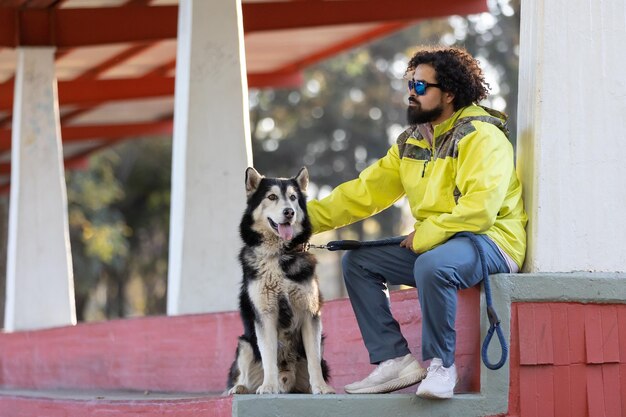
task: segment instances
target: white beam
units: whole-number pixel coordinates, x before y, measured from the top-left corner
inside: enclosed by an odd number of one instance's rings
[[[8,249],[7,258],[7,283],[5,315],[5,331],[34,329],[76,324],[73,277],[68,227],[66,187],[62,158],[60,126],[53,48],[19,48],[16,73],[13,115]]]
[[[236,309],[240,272],[236,257],[240,246],[238,227],[245,203],[244,180],[245,169],[252,161],[248,114],[247,89],[241,7],[241,0],[181,0],[179,9],[174,128],[168,293],[168,315],[230,310]]]
[[[529,245],[525,270],[532,272],[603,271],[626,271],[626,251],[624,247],[626,232],[626,184],[626,163],[626,85],[624,81],[626,32],[625,20],[626,10],[623,0],[575,2],[564,0],[523,0],[521,11],[518,152],[518,165],[525,189],[524,197],[529,217],[528,233]]]

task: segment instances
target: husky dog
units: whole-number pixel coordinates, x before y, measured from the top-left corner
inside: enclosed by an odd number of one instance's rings
[[[244,245],[240,252],[239,259],[243,269],[243,277],[239,299],[244,333],[239,339],[236,356],[229,373],[228,384],[229,394],[258,393],[302,393],[325,394],[334,393],[334,389],[326,383],[329,377],[328,367],[322,356],[322,328],[320,314],[322,300],[315,271],[316,262],[315,257],[302,249],[311,236],[311,225],[307,216],[305,194],[309,178],[307,169],[303,167],[295,177],[288,179],[263,177],[253,168],[247,168],[245,178],[247,197],[247,207],[240,224],[240,232]]]

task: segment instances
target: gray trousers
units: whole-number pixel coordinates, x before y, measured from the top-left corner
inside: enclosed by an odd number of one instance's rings
[[[365,344],[370,356],[370,362],[374,364],[410,353],[407,342],[400,330],[400,326],[391,313],[387,284],[412,286],[417,288],[422,315],[422,358],[425,362],[435,357],[441,358],[445,367],[453,365],[456,343],[455,321],[457,306],[457,291],[474,286],[482,281],[482,271],[477,251],[468,237],[454,237],[445,243],[427,252],[418,255],[406,248],[394,245],[364,248],[346,252],[343,258],[343,274],[350,300]],[[506,262],[496,245],[485,235],[477,235],[484,252],[489,273],[510,272]]]

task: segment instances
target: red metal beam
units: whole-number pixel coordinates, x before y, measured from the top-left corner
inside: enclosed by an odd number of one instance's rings
[[[0,46],[28,46],[55,45],[59,47],[71,47],[128,42],[151,41],[176,38],[178,6],[124,6],[122,7],[83,9],[22,9],[0,8]],[[424,0],[416,4],[415,0],[336,0],[324,1],[252,2],[242,4],[244,27],[246,32],[326,26],[345,24],[414,20],[458,14],[462,15],[487,11],[486,0]]]
[[[88,107],[97,105],[105,102],[158,97],[173,96],[175,89],[175,77],[162,77],[153,76],[129,79],[89,80],[64,81],[58,82],[59,105],[72,105]],[[302,81],[302,75],[297,71],[281,71],[270,73],[256,73],[248,74],[248,84],[250,88],[261,88],[270,86],[279,87],[295,87],[300,85]],[[0,111],[11,111],[13,99],[13,82],[0,84]]]
[[[247,79],[249,88],[266,88],[270,87],[277,88],[296,88],[302,85],[304,80],[303,74],[298,70],[294,71],[280,71],[269,73],[258,73],[248,74]]]
[[[162,134],[172,134],[173,120],[150,122],[143,123],[112,125],[67,126],[62,128],[62,136],[64,141],[78,141],[92,139],[116,139],[129,137]]]
[[[128,42],[136,42],[176,38],[177,14],[178,7],[174,6],[153,7],[147,6],[122,6],[124,7],[75,9],[0,9],[0,45],[13,46],[38,46],[55,45],[59,47],[73,47]]]
[[[0,163],[0,175],[6,175],[11,173],[11,164],[9,163]]]
[[[303,78],[299,68],[295,70],[289,69],[281,69],[276,71],[264,73],[248,73],[248,88],[285,87],[297,87],[302,84]],[[144,78],[163,77],[167,77],[170,71],[176,68],[176,58],[170,61],[153,69],[142,77]]]
[[[28,0],[26,4],[26,7],[31,8],[47,8],[52,6],[55,7],[59,7],[61,3],[65,0]]]
[[[136,6],[146,6],[150,4],[151,2],[151,0],[128,0],[125,4],[125,5]]]
[[[26,0],[0,0],[0,7],[8,7],[12,8],[21,7],[28,1]]]
[[[149,78],[97,80],[73,81],[63,81],[58,83],[59,105],[94,105],[109,101],[116,101],[141,98],[159,97],[173,95],[175,82],[174,77],[153,77]],[[11,111],[13,97],[13,83],[5,83],[0,86],[0,111]]]
[[[313,1],[259,2],[244,3],[243,10],[244,30],[249,31],[262,31],[348,24],[416,20],[437,17],[443,17],[457,14],[462,15],[477,13],[487,11],[487,5],[485,0],[424,0],[417,2],[413,0],[343,0],[339,1]]]
[[[92,139],[117,140],[117,139],[160,134],[172,134],[173,120],[166,120],[164,121],[130,124],[106,125],[66,126],[61,129],[62,142],[73,142]],[[11,130],[3,128],[0,132],[0,152],[11,149]]]

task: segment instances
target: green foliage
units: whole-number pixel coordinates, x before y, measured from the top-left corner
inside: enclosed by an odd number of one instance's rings
[[[69,222],[72,235],[77,236],[84,245],[84,249],[87,256],[95,258],[106,264],[113,264],[115,260],[119,260],[127,256],[128,252],[127,239],[131,232],[125,223],[119,211],[111,209],[116,203],[124,198],[123,185],[115,178],[114,167],[119,158],[110,158],[111,153],[102,153],[92,158],[92,169],[81,171],[75,171],[68,174],[67,188],[69,211]]]
[[[169,223],[171,144],[170,138],[152,138],[122,144],[90,157],[88,169],[70,172],[67,176],[70,234],[73,256],[78,319],[86,319],[163,313],[165,306],[165,281],[167,273],[167,240]],[[134,276],[139,276],[142,284],[138,294],[127,293],[127,288]],[[97,288],[102,288],[107,297],[98,303]],[[105,309],[105,315],[99,314],[101,309]]]

